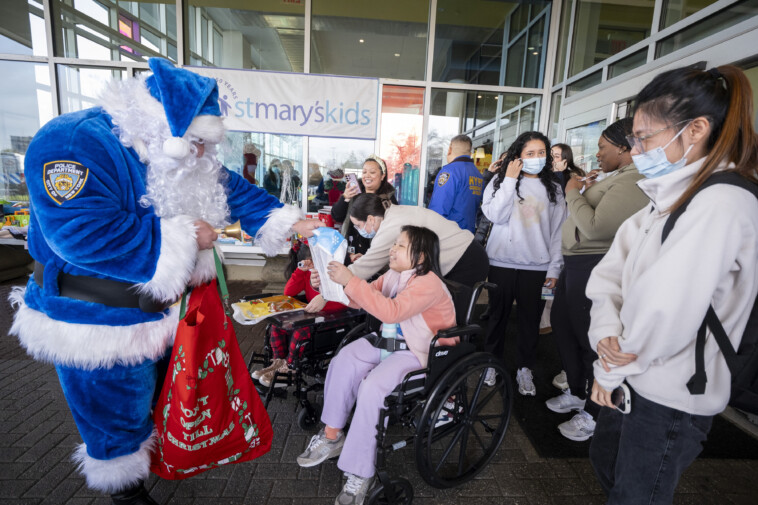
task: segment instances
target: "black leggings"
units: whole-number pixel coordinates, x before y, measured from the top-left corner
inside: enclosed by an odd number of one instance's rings
[[[590,323],[591,300],[586,297],[585,292],[588,280],[593,269],[605,255],[574,255],[564,257],[564,268],[560,275],[551,312],[551,324],[569,386],[572,394],[582,399],[587,399],[585,410],[596,419],[600,407],[589,399],[588,391],[591,389],[594,378],[593,363],[597,358],[597,354],[590,344],[588,334]]]
[[[517,304],[518,324],[518,341],[516,361],[517,369],[525,367],[533,370],[536,359],[541,309],[545,306],[541,299],[541,290],[546,278],[547,271],[519,270],[494,266],[489,266],[489,282],[496,284],[497,288],[491,293],[490,306],[490,315],[485,343],[485,350],[492,353],[498,358],[503,359],[505,340],[505,332],[509,316],[514,300]]]

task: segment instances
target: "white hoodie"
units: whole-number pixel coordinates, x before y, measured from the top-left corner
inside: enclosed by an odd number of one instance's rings
[[[566,217],[566,205],[560,186],[556,185],[556,203],[550,203],[545,186],[539,178],[523,177],[519,186],[520,200],[515,190],[517,178],[506,177],[493,197],[494,184],[499,176],[495,176],[486,188],[483,197],[482,212],[493,223],[486,249],[492,266],[524,270],[547,271],[547,278],[558,278],[562,266],[561,241],[561,227]]]
[[[585,292],[592,302],[589,336],[593,349],[605,337],[618,336],[622,351],[639,355],[637,360],[606,373],[597,360],[594,366],[595,378],[604,389],[612,390],[625,380],[642,396],[659,404],[696,415],[714,415],[724,410],[730,395],[731,375],[712,335],[708,331],[705,349],[705,365],[708,381],[704,395],[691,395],[685,385],[695,371],[695,347],[696,335],[709,305],[713,306],[734,347],[738,347],[758,290],[758,200],[749,192],[741,188],[724,184],[713,185],[699,193],[678,220],[665,242],[661,246],[662,229],[668,217],[667,211],[683,193],[704,162],[704,158],[669,174],[638,182],[638,186],[650,197],[651,203],[622,224],[608,253],[592,272]]]

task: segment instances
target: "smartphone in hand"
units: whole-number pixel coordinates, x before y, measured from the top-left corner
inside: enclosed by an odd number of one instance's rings
[[[356,175],[351,173],[346,175],[346,178],[349,186],[353,186],[360,194],[361,191]]]

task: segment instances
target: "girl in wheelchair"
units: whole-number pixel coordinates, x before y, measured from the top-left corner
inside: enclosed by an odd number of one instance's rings
[[[427,228],[405,225],[389,253],[389,271],[371,284],[355,276],[343,265],[333,261],[328,267],[330,279],[344,286],[352,306],[360,307],[386,324],[397,323],[397,342],[371,334],[357,340],[344,347],[331,362],[327,373],[321,421],[326,425],[311,440],[304,453],[296,459],[301,467],[312,467],[339,455],[338,467],[346,473],[347,481],[334,503],[338,505],[361,505],[371,486],[375,472],[377,421],[385,399],[410,371],[426,367],[431,339],[440,330],[454,325],[456,321],[453,301],[442,279],[439,267],[439,241],[437,235]],[[343,431],[354,404],[355,410],[349,432],[345,435]],[[441,346],[455,343],[440,341]]]
[[[310,277],[313,264],[309,247],[305,240],[295,241],[290,253],[290,262],[285,271],[285,276],[290,277],[284,288],[283,295],[295,297],[299,295],[304,291],[308,304],[305,309],[306,312],[314,313],[319,312],[336,312],[344,309],[345,305],[335,302],[328,302],[311,286]],[[309,340],[311,336],[311,326],[296,329],[290,338],[287,331],[281,328],[272,327],[270,337],[270,345],[272,353],[272,362],[270,366],[263,369],[253,371],[251,376],[265,386],[270,387],[276,372],[287,373],[294,360],[298,343]],[[304,347],[300,347],[300,355],[304,352]],[[276,386],[286,386],[286,383],[280,383]]]

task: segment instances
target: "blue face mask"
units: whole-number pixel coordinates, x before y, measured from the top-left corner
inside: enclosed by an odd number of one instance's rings
[[[369,233],[363,227],[363,229],[357,226],[355,226],[356,229],[361,236],[367,239],[373,239],[376,234],[376,230],[373,231]]]
[[[523,166],[522,167],[522,171],[526,173],[531,175],[535,175],[541,172],[545,166],[546,162],[546,157],[540,158],[530,158],[522,159]]]
[[[656,178],[668,174],[681,168],[686,165],[687,161],[686,156],[692,148],[694,144],[690,145],[684,153],[681,159],[675,163],[671,163],[668,159],[665,153],[665,149],[677,138],[682,134],[689,124],[688,122],[664,147],[659,147],[641,154],[631,156],[633,161],[640,174],[644,175],[647,178]]]

